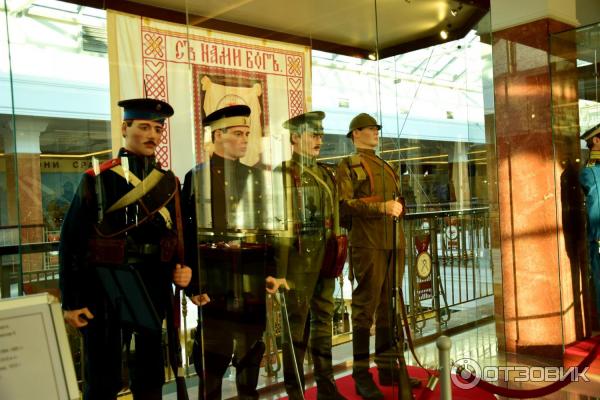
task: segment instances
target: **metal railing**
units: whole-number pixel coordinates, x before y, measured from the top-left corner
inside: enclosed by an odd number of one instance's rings
[[[406,294],[410,320],[412,330],[421,335],[438,334],[448,327],[453,314],[460,311],[475,313],[475,318],[487,316],[477,308],[491,306],[493,293],[493,272],[494,264],[490,238],[491,234],[489,212],[488,206],[467,209],[419,212],[408,214],[404,217],[404,225],[406,240],[406,271],[403,283],[403,289]],[[420,252],[427,252],[431,260],[431,273],[426,276],[420,276],[416,269],[416,261]],[[427,326],[429,321],[436,321],[433,325]],[[469,322],[474,322],[472,317]]]
[[[22,294],[20,289],[29,284],[38,284],[45,289],[58,289],[50,284],[56,283],[58,262],[59,231],[52,231],[42,224],[22,224],[24,225],[0,226],[0,298],[6,298],[16,294]],[[28,242],[28,240],[35,240],[35,242]]]

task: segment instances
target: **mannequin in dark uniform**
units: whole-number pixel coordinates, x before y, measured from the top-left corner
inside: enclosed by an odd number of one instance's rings
[[[161,399],[164,380],[164,366],[161,323],[171,306],[172,282],[181,287],[187,286],[191,278],[191,269],[178,263],[175,253],[176,241],[174,196],[179,189],[178,182],[172,172],[161,169],[154,157],[156,147],[163,131],[164,119],[174,114],[171,106],[162,101],[150,99],[135,99],[118,102],[124,109],[123,135],[125,139],[125,148],[120,149],[118,157],[85,172],[70,206],[61,230],[60,256],[60,285],[65,321],[81,331],[84,339],[85,371],[84,399],[115,399],[121,387],[121,354],[123,347],[129,348],[131,337],[135,339],[135,355],[129,363],[130,386],[134,399]],[[109,295],[110,289],[102,279],[100,272],[119,268],[134,272],[142,288],[147,292],[152,317],[142,316],[155,320],[156,329],[126,324],[122,321],[122,310]],[[125,296],[131,288],[124,288]]]
[[[210,126],[214,149],[209,165],[200,164],[186,174],[183,192],[186,246],[186,261],[195,266],[192,284],[187,291],[195,305],[203,305],[202,296],[211,301],[202,307],[203,323],[197,331],[203,334],[204,354],[198,346],[194,355],[196,370],[201,378],[200,390],[205,393],[207,399],[221,399],[222,378],[231,361],[236,369],[236,384],[239,399],[258,399],[257,385],[261,359],[264,352],[262,337],[265,327],[266,312],[265,299],[265,279],[273,273],[274,264],[272,248],[259,232],[263,228],[262,171],[239,162],[246,153],[250,128],[250,108],[243,105],[225,107],[214,112],[204,118],[203,125]],[[205,369],[200,365],[203,357]]]
[[[283,164],[282,173],[287,215],[288,234],[281,238],[279,256],[277,264],[279,277],[284,276],[290,289],[285,295],[296,361],[302,386],[299,387],[295,373],[289,340],[289,336],[284,334],[283,356],[285,385],[290,399],[301,399],[304,388],[303,362],[309,338],[311,353],[314,365],[314,374],[318,389],[317,396],[319,400],[345,399],[337,390],[333,376],[332,361],[332,322],[334,309],[333,294],[335,286],[335,278],[324,278],[320,276],[327,241],[333,234],[335,184],[324,166],[317,164],[316,158],[320,151],[323,133],[322,121],[325,116],[323,112],[315,111],[299,115],[285,122],[283,127],[289,129],[293,153],[291,159]],[[310,328],[305,330],[310,309]]]
[[[586,167],[581,170],[580,177],[580,182],[585,195],[585,199],[587,215],[587,231],[592,281],[595,294],[594,302],[596,310],[596,313],[600,314],[600,249],[599,245],[600,241],[600,123],[584,133],[580,138],[586,141],[587,145],[590,150],[590,157]]]
[[[404,206],[396,198],[400,193],[399,178],[395,170],[374,152],[378,146],[380,126],[372,116],[362,112],[351,121],[347,137],[352,139],[357,151],[355,155],[343,159],[338,166],[337,180],[340,202],[340,219],[351,219],[351,227],[349,231],[350,261],[353,275],[357,282],[352,295],[353,357],[353,372],[357,393],[366,399],[380,399],[384,396],[375,384],[369,371],[369,347],[370,329],[375,321],[375,359],[378,369],[380,386],[399,385],[399,375],[406,366],[396,366],[394,342],[390,328],[393,323],[390,306],[393,268],[399,267],[399,282],[401,282],[404,263],[405,240],[402,226],[396,219],[403,214]],[[392,265],[392,251],[395,239],[397,266]],[[421,383],[417,380],[412,380],[409,385],[417,386]],[[396,237],[393,236],[393,223],[396,223]]]

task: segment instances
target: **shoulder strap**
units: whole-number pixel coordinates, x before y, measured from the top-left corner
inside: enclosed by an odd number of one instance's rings
[[[140,199],[154,188],[164,176],[159,170],[155,169],[142,181],[134,174],[130,171],[125,171],[121,165],[117,165],[109,170],[114,172],[133,185],[135,187],[128,192],[114,203],[106,212],[110,213],[132,204]],[[162,207],[158,211],[165,221],[167,228],[171,229],[173,225],[170,213],[166,207]]]
[[[362,154],[358,153],[351,156],[350,157],[352,161],[351,167],[356,174],[359,180],[365,180],[360,178],[359,171],[362,171],[363,176],[367,175],[369,179],[370,190],[371,196],[375,191],[374,184],[374,180],[372,170],[367,162],[363,162],[362,158]]]
[[[357,178],[357,180],[362,181],[366,179],[367,177],[365,170],[362,163],[361,164],[361,159],[359,154],[354,154],[349,156],[348,157],[348,161],[350,168],[355,174]]]
[[[383,168],[386,173],[391,176],[393,180],[399,195],[399,178],[391,165],[386,161],[379,157],[376,158],[366,154],[359,154],[364,157],[372,160],[376,162],[380,160],[383,164]],[[365,161],[364,166],[367,171],[372,182],[373,182],[373,177],[371,170],[368,164]],[[373,193],[373,183],[371,184],[371,193]]]
[[[385,160],[381,159],[384,163],[384,170],[388,172],[388,174],[390,174],[394,181],[396,187],[397,193],[397,195],[400,195],[400,176],[396,172],[392,166]]]
[[[332,198],[333,200],[333,209],[332,207],[334,223],[333,227],[334,233],[336,236],[340,234],[340,228],[339,230],[340,225],[339,220],[339,200],[338,191],[334,190]],[[323,163],[317,163],[321,170],[324,171],[327,176],[332,180],[334,189],[336,186],[336,178],[335,174],[331,168]]]
[[[333,193],[331,189],[324,180],[313,172],[308,168],[303,168],[302,171],[307,173],[313,177],[320,185],[324,187],[324,189],[333,203],[334,197]],[[296,179],[294,179],[296,187],[297,186],[299,186],[299,182],[296,182]]]
[[[325,164],[327,163],[317,162],[317,164],[320,168],[320,169],[324,171],[327,176],[331,179],[335,187],[337,180],[335,173],[331,165]]]

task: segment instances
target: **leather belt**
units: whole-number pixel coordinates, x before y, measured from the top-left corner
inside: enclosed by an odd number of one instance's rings
[[[161,249],[159,244],[146,243],[138,244],[131,243],[127,243],[126,251],[127,255],[134,255],[147,256],[156,255],[160,254]]]

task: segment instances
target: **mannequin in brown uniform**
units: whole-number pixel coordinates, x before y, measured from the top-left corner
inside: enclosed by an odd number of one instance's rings
[[[379,141],[379,131],[381,127],[372,116],[363,113],[356,116],[351,122],[347,136],[353,140],[357,153],[343,160],[338,166],[338,187],[340,202],[340,220],[351,221],[349,232],[350,262],[353,275],[357,283],[352,295],[353,350],[354,363],[353,372],[357,393],[367,399],[381,399],[383,395],[375,384],[369,370],[369,347],[370,329],[374,321],[376,325],[375,343],[376,347],[375,359],[379,374],[379,383],[384,386],[398,384],[400,373],[405,366],[398,365],[395,345],[391,327],[394,321],[391,314],[390,299],[393,286],[392,275],[393,224],[397,223],[396,232],[397,265],[404,266],[405,239],[401,224],[396,221],[404,212],[404,206],[396,199],[399,192],[399,177],[391,166],[375,154]],[[419,381],[414,381],[411,386],[419,385]],[[401,281],[402,271],[399,271]]]

